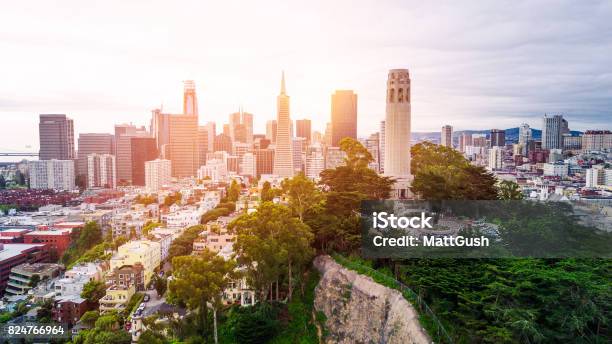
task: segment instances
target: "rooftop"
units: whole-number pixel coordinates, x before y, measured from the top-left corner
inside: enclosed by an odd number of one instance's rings
[[[0,261],[6,260],[15,257],[19,255],[25,251],[36,247],[43,248],[46,244],[5,244],[0,246]]]

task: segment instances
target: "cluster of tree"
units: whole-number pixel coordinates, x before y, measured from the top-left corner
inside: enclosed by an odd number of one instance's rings
[[[203,215],[201,219],[201,224],[205,224],[209,222],[217,220],[219,217],[226,216],[234,212],[236,208],[236,204],[232,201],[228,201],[228,199],[224,199],[222,202],[217,205],[214,209],[210,210]]]
[[[240,195],[241,190],[241,186],[239,185],[235,179],[233,179],[227,191],[227,199],[231,202],[236,202],[238,199]]]
[[[143,204],[145,206],[155,203],[157,203],[158,199],[157,196],[153,195],[140,195],[140,194],[135,197],[134,202],[139,204]]]
[[[198,226],[193,226],[186,229],[187,230],[171,243],[169,250],[169,259],[171,260],[175,257],[187,255],[191,254],[193,247],[193,242],[198,236],[205,228],[205,227],[201,225],[196,225]]]
[[[360,242],[360,217],[359,213],[361,202],[365,200],[378,200],[387,198],[390,193],[394,180],[388,177],[381,176],[367,166],[374,160],[366,148],[357,141],[350,138],[344,138],[340,143],[340,147],[346,154],[345,163],[337,168],[324,170],[321,174],[320,187],[322,191],[318,190],[312,191],[312,187],[300,187],[295,190],[307,190],[316,194],[305,197],[301,196],[296,204],[304,204],[303,200],[311,200],[311,204],[306,203],[305,209],[302,213],[304,220],[312,229],[315,234],[315,247],[324,252],[330,252],[334,251],[348,253],[357,252]],[[294,211],[301,212],[302,206],[298,206]],[[288,193],[292,199],[298,198]],[[303,186],[308,182],[300,181]]]
[[[266,181],[262,184],[262,188],[260,196],[262,202],[272,201],[275,197],[281,196],[283,192],[284,191],[278,188],[272,188],[270,182]]]
[[[86,223],[82,229],[73,229],[72,234],[72,240],[69,248],[66,250],[61,258],[61,262],[65,265],[71,265],[83,255],[87,251],[96,245],[102,242],[102,232],[96,221],[91,221]]]
[[[14,187],[15,185],[20,186],[25,186],[26,184],[26,180],[24,175],[18,170],[17,170],[15,174],[15,178],[12,180],[8,180],[8,182],[4,176],[0,174],[0,189],[4,189],[8,187]]]
[[[238,264],[243,267],[246,274],[247,282],[258,293],[258,299],[263,302],[273,298],[279,300],[279,286],[287,291],[287,298],[291,300],[296,279],[301,283],[304,270],[314,255],[314,250],[310,247],[314,237],[308,225],[298,218],[293,216],[290,208],[269,202],[264,202],[258,208],[256,212],[240,216],[230,224],[229,229],[236,234],[236,239],[233,247],[237,257]]]
[[[149,221],[143,226],[142,233],[142,237],[149,238],[147,239],[152,239],[152,236],[149,235],[150,231],[161,226],[162,226],[162,224],[157,222]]]
[[[177,191],[173,193],[168,195],[164,198],[164,203],[163,201],[164,206],[169,207],[174,204],[177,203],[181,204],[180,203],[182,199],[182,195],[180,191]]]
[[[106,291],[106,287],[104,282],[99,281],[95,280],[91,280],[84,285],[81,293],[81,297],[86,300],[91,304],[97,305],[100,299],[105,295]]]
[[[81,321],[88,326],[94,326],[90,329],[81,331],[76,337],[72,339],[71,344],[99,344],[103,343],[116,344],[131,344],[131,335],[127,331],[123,330],[124,318],[119,314],[113,311],[101,315],[96,311],[89,311],[82,316]]]
[[[451,148],[427,142],[422,142],[411,147],[411,173],[415,176],[410,189],[414,193],[425,200],[491,200],[498,199],[497,178],[483,167],[473,165],[457,151]]]
[[[203,338],[210,339],[211,332],[216,344],[218,342],[217,327],[217,311],[222,305],[222,293],[229,283],[235,276],[235,262],[226,260],[212,252],[205,250],[202,254],[195,256],[180,256],[172,258],[173,277],[168,286],[168,300],[174,303],[183,304],[198,315],[199,327],[199,335]],[[209,314],[211,309],[213,314],[213,330],[211,331]]]

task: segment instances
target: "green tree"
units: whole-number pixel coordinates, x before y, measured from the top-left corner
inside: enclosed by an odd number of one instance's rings
[[[81,297],[89,301],[90,303],[95,304],[105,295],[106,289],[104,282],[93,280],[86,283],[83,288],[81,295]]]
[[[237,235],[234,247],[238,258],[238,263],[246,268],[249,284],[259,291],[260,300],[264,300],[274,282],[278,283],[284,270],[288,283],[288,298],[292,298],[293,282],[296,274],[302,274],[304,265],[315,255],[311,245],[314,237],[309,227],[299,219],[292,216],[290,209],[285,206],[274,204],[270,202],[264,202],[258,207],[257,212],[242,215],[230,224],[229,228]]]
[[[237,180],[232,180],[232,181],[228,190],[227,197],[228,200],[232,202],[236,202],[239,198],[241,189],[239,184],[235,181]]]
[[[6,181],[3,175],[0,174],[0,189],[2,189],[6,188]]]
[[[488,200],[497,199],[496,177],[482,167],[473,165],[459,153],[451,148],[426,142],[412,146],[412,164],[414,179],[411,186],[411,190],[422,198],[428,200]]]
[[[92,327],[96,324],[95,323],[100,316],[99,312],[95,310],[91,310],[86,312],[81,316],[80,321],[84,324],[88,326]]]
[[[504,180],[499,183],[499,198],[503,200],[519,200],[523,199],[523,194],[518,184],[512,181]]]
[[[261,200],[262,202],[271,201],[273,200],[273,195],[271,192],[271,183],[270,185],[269,181],[265,181],[262,186],[261,195]]]
[[[149,232],[154,229],[159,227],[163,225],[162,224],[157,222],[149,222],[144,226],[143,227],[142,232],[142,236],[148,238],[149,238]]]
[[[168,300],[175,302],[184,302],[188,308],[199,312],[204,325],[204,329],[208,328],[208,311],[209,305],[213,308],[214,324],[214,334],[215,344],[217,341],[217,334],[216,311],[220,305],[222,293],[233,276],[235,266],[235,262],[226,260],[212,252],[205,250],[201,255],[195,256],[186,256],[176,257],[172,259],[173,271],[173,279],[169,284],[169,291]]]
[[[86,223],[82,230],[81,229],[80,235],[77,241],[77,246],[78,250],[82,252],[94,246],[102,241],[102,232],[96,221],[91,221]]]
[[[155,274],[153,277],[152,282],[155,289],[159,297],[163,296],[167,289],[167,279],[159,276],[160,275]]]
[[[303,220],[305,212],[312,208],[316,204],[322,200],[321,195],[314,182],[301,173],[290,179],[285,179],[282,183],[282,191],[288,196],[290,208],[292,209],[293,213],[297,215],[300,220]]]

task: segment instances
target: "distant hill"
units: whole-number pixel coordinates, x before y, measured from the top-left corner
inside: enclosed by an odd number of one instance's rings
[[[434,141],[440,141],[440,132],[411,132],[412,139],[419,141],[427,140]],[[511,142],[518,142],[519,128],[517,127],[505,129],[506,141]],[[453,131],[453,138],[457,138],[464,133],[473,134],[486,134],[488,138],[490,134],[490,130],[464,130],[460,131]],[[536,129],[532,129],[532,137],[535,139],[541,139],[542,130]],[[582,132],[578,131],[571,131],[571,134],[574,136],[582,135]]]

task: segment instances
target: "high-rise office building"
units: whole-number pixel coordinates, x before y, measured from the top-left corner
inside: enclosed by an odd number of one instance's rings
[[[61,191],[69,191],[75,189],[75,171],[74,160],[57,160],[54,159],[50,160],[28,161],[28,167],[30,175],[30,189],[51,189]]]
[[[270,140],[273,145],[276,141],[277,125],[277,121],[275,120],[268,120],[266,123],[266,139]]]
[[[387,85],[385,130],[384,167],[384,174],[390,176],[400,179],[406,179],[410,177],[410,163],[411,109],[410,88],[411,86],[409,72],[407,69],[393,69],[389,71]],[[394,197],[399,198],[403,198],[407,196],[407,185],[404,184],[394,187]]]
[[[75,159],[74,133],[73,120],[62,114],[41,114],[39,120],[39,139],[40,145],[39,160],[49,160],[53,159],[62,160],[68,160]]]
[[[448,125],[444,125],[441,129],[441,139],[440,144],[443,146],[452,148],[453,147],[452,140],[453,130],[452,126]]]
[[[134,157],[132,153],[132,138],[139,137],[151,137],[144,127],[137,127],[132,124],[120,124],[115,126],[115,136],[114,134],[115,149],[114,149],[116,160],[117,181],[121,184],[133,184],[133,179],[132,173],[134,165],[133,162]]]
[[[495,129],[491,129],[490,134],[490,146],[493,147],[497,146],[501,147],[505,146],[505,130]]]
[[[244,154],[240,160],[240,175],[245,176],[251,177],[255,177],[257,175],[256,168],[256,159],[255,155],[251,152],[248,152]]]
[[[351,90],[337,90],[331,97],[331,145],[337,147],[342,139],[347,137],[355,139],[357,138],[357,95]]]
[[[555,115],[551,117],[547,115],[543,116],[542,131],[542,149],[562,149],[562,134],[569,132],[568,125],[567,121],[560,115]]]
[[[473,146],[480,147],[486,147],[487,145],[487,141],[486,134],[472,134],[472,140]]]
[[[230,154],[232,153],[233,147],[231,138],[227,135],[223,133],[221,133],[215,137],[213,151],[216,152],[220,151],[224,151]]]
[[[198,126],[198,152],[199,156],[198,161],[198,166],[203,166],[206,162],[206,157],[209,150],[209,145],[208,138],[209,140],[208,130],[207,126]]]
[[[275,149],[274,165],[273,174],[285,178],[290,178],[294,176],[291,130],[290,107],[290,98],[286,93],[284,72],[283,71],[281,83],[281,90],[279,95],[277,98],[277,129]]]
[[[301,137],[305,139],[306,140],[306,144],[310,144],[311,140],[311,120],[307,119],[299,119],[301,120],[296,120],[296,137]]]
[[[87,156],[87,168],[88,172],[87,177],[87,186],[89,189],[96,188],[109,188],[113,189],[117,187],[116,168],[116,163],[115,156],[110,154],[102,154],[92,153]]]
[[[459,147],[461,152],[465,152],[467,146],[472,146],[472,135],[464,132],[459,137]]]
[[[165,114],[158,110],[153,110],[152,129],[161,156],[165,159],[171,160],[172,175],[178,178],[195,176],[200,160],[198,140],[198,106],[195,85],[193,81],[189,80],[184,82],[183,114]]]
[[[499,146],[494,146],[489,149],[489,153],[488,166],[490,170],[497,170],[502,168],[503,154],[502,148]]]
[[[239,112],[234,113],[230,114],[229,119],[229,131],[232,142],[240,142],[250,144],[252,145],[253,139],[253,115],[249,113],[245,112],[240,109]]]
[[[256,171],[258,179],[262,175],[268,175],[273,173],[274,162],[275,154],[274,149],[267,148],[265,149],[255,149],[252,151],[255,156],[256,162]]]
[[[295,174],[298,174],[304,171],[304,153],[307,146],[306,139],[302,137],[293,137],[292,140],[293,164]]]
[[[145,162],[159,158],[155,138],[148,136],[146,137],[132,137],[130,141],[131,157],[132,157],[131,166],[131,185],[145,186]]]
[[[188,115],[194,116],[198,116],[198,105],[196,91],[195,86],[195,82],[192,80],[185,80],[184,83],[184,89],[183,110],[183,114]]]
[[[325,161],[321,145],[318,143],[309,146],[307,152],[306,160],[305,165],[305,175],[309,178],[314,180],[318,180],[320,176],[320,173],[324,170],[325,166]]]
[[[83,181],[82,186],[88,185],[87,179],[88,171],[88,155],[93,154],[110,154],[114,155],[114,139],[113,135],[105,133],[80,133],[78,139],[78,144],[76,172],[77,178]]]
[[[171,180],[171,161],[163,159],[158,159],[154,160],[145,162],[145,183],[146,187],[149,192],[156,192],[160,190],[162,186],[170,184]]]
[[[526,123],[522,123],[519,127],[519,132],[518,143],[526,145],[532,138],[532,132],[530,126]]]

